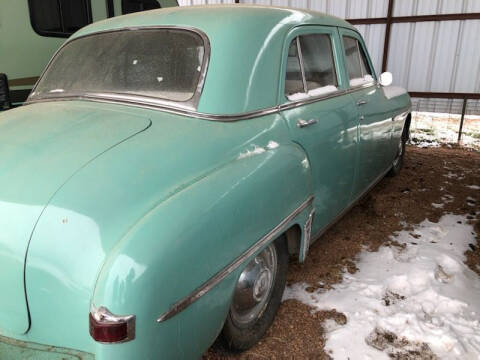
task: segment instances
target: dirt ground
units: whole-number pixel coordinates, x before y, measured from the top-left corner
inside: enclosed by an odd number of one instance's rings
[[[405,224],[417,224],[426,219],[435,222],[445,213],[466,214],[475,227],[478,243],[480,243],[480,190],[468,186],[475,185],[480,186],[480,153],[458,148],[430,148],[424,149],[408,146],[405,158],[404,167],[399,175],[393,178],[386,177],[355,207],[341,220],[313,245],[304,264],[299,264],[292,260],[289,268],[288,283],[305,282],[311,285],[312,292],[320,281],[328,288],[341,281],[345,270],[352,273],[356,271],[354,260],[357,254],[365,247],[373,251],[385,244],[396,246],[390,242],[389,235],[404,228]],[[269,359],[290,358],[329,359],[329,355],[324,350],[325,339],[322,324],[326,319],[332,319],[341,324],[346,322],[345,316],[333,310],[313,313],[309,307],[294,300],[288,300],[282,304],[273,324],[262,341],[249,351],[239,354],[228,353],[221,341],[217,341],[203,356],[203,360],[222,359]],[[471,244],[466,256],[469,267],[480,275],[480,247],[476,244]],[[434,207],[432,203],[444,203],[443,209]]]

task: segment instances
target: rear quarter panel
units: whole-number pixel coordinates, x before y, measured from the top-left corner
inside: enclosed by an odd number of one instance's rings
[[[182,312],[165,322],[157,323],[156,319],[174,303],[189,294],[265,235],[310,196],[312,190],[308,164],[305,155],[295,144],[280,144],[277,148],[237,159],[214,171],[150,210],[134,225],[110,254],[102,270],[97,284],[93,302],[107,307],[116,314],[133,313],[137,314],[137,338],[133,342],[112,346],[96,345],[97,359],[136,358],[192,358],[200,356],[214,340],[220,331],[227,313],[235,284],[243,265],[199,300]],[[310,209],[305,209],[289,226],[296,222],[303,226]]]

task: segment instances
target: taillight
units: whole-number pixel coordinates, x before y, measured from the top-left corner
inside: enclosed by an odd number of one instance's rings
[[[95,341],[103,343],[110,343],[108,344],[126,342],[135,339],[135,315],[119,316],[112,314],[107,308],[103,307],[95,308],[93,305],[89,315],[89,330],[90,334]]]

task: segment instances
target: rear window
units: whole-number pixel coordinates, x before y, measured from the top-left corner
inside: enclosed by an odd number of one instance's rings
[[[164,99],[181,102],[191,99],[196,92],[204,63],[205,51],[202,37],[194,31],[175,29],[144,29],[132,31],[120,31],[96,34],[73,40],[61,49],[48,67],[31,96],[30,100],[48,97],[60,97],[93,94],[100,96],[111,94],[125,94]]]

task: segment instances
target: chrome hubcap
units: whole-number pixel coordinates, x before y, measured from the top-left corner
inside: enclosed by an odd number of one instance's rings
[[[230,311],[233,322],[240,326],[245,326],[257,320],[263,313],[269,301],[275,280],[277,265],[277,256],[275,246],[271,244],[248,264],[240,276],[236,286]]]

